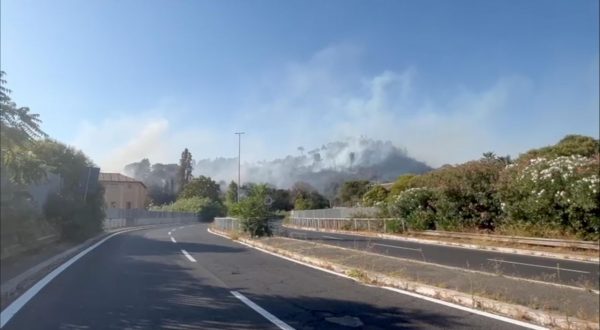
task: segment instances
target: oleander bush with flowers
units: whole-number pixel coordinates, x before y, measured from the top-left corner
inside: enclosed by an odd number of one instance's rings
[[[537,236],[568,237],[596,240],[600,239],[600,191],[598,139],[570,134],[555,145],[529,151],[512,162],[509,157],[499,157],[487,152],[482,159],[453,166],[447,165],[426,174],[411,177],[408,189],[390,193],[384,206],[388,215],[400,220],[398,230],[420,230],[431,229],[465,231],[480,231]]]
[[[498,184],[502,210],[507,219],[517,220],[522,227],[542,228],[567,235],[574,235],[583,238],[598,239],[600,235],[600,199],[598,167],[598,158],[575,155],[552,158],[538,157],[529,159],[525,164],[509,164],[503,172]]]

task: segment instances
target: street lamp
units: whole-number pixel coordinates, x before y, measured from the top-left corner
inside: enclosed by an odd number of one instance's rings
[[[240,194],[239,194],[241,183],[241,174],[240,176],[241,170],[241,135],[246,133],[244,132],[237,132],[234,134],[238,135],[238,176],[237,195],[237,202],[239,202],[240,198]]]

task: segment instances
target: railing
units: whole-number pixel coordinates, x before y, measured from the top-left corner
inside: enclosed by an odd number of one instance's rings
[[[213,222],[212,227],[218,230],[223,231],[232,232],[236,232],[240,231],[240,224],[238,219],[229,217],[216,217]]]
[[[289,218],[287,222],[288,224],[302,227],[307,227],[316,229],[333,230],[371,231],[380,232],[388,232],[388,222],[395,219],[385,218]]]
[[[241,228],[239,219],[231,217],[216,217],[212,223],[211,227],[218,230],[228,232],[240,232]],[[267,222],[270,230],[272,234],[277,235],[281,234],[286,230],[281,226],[282,222],[282,218],[270,218]]]
[[[374,207],[335,207],[333,208],[325,209],[303,210],[292,210],[290,214],[291,218],[316,218],[339,219],[358,217],[358,218],[363,217],[369,218],[375,216],[379,210]]]
[[[118,228],[158,224],[181,223],[189,223],[199,221],[199,216],[195,213],[177,212],[155,211],[150,211],[142,209],[120,209],[110,208],[105,211],[107,216],[103,223],[104,230],[108,230]]]
[[[413,232],[422,236],[427,236],[443,238],[472,239],[483,240],[540,246],[555,247],[564,247],[589,250],[600,250],[599,241],[582,241],[555,239],[511,236],[481,234],[473,233],[464,233],[441,231],[427,231]],[[365,231],[385,233],[390,232],[389,222],[396,219],[382,218],[310,218],[292,217],[287,220],[287,224],[294,226],[320,230]]]

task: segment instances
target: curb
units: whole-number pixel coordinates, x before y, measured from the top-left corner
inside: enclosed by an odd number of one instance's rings
[[[351,278],[357,281],[392,290],[398,289],[458,305],[485,311],[509,317],[515,320],[522,320],[553,328],[568,329],[578,328],[587,329],[600,329],[600,324],[547,312],[541,311],[518,305],[502,302],[487,298],[475,296],[461,292],[404,280],[388,276],[380,273],[360,270],[361,279]],[[300,254],[277,248],[241,237],[237,240],[242,244],[311,265],[318,267],[322,270],[335,273],[347,277],[356,270],[349,267],[321,260],[317,258],[304,256]],[[208,232],[228,238],[226,233],[210,228]]]
[[[489,251],[521,255],[543,257],[549,258],[600,264],[600,257],[592,257],[572,255],[559,253],[538,251],[531,250],[500,247],[490,247],[482,245],[440,241],[431,239],[424,239],[408,237],[403,237],[395,235],[376,233],[371,233],[326,229],[317,229],[310,227],[304,227],[286,224],[281,224],[284,228],[304,230],[317,232],[334,233],[366,237],[375,237],[393,240],[414,242],[433,245],[439,245],[455,247],[468,249]]]
[[[0,293],[2,300],[2,309],[9,305],[20,296],[21,293],[27,290],[47,274],[75,255],[109,235],[120,232],[146,229],[154,226],[144,226],[142,227],[126,227],[115,230],[106,231],[95,236],[48,259],[30,268],[22,273],[7,281],[0,286]]]

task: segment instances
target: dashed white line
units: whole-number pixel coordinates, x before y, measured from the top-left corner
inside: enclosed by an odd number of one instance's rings
[[[170,238],[173,243],[177,243],[176,242],[175,238],[171,236]]]
[[[193,258],[187,251],[182,249],[181,251],[187,259],[191,261],[192,262],[197,262],[196,259]]]
[[[563,271],[580,273],[589,274],[590,272],[578,270],[570,269],[566,268],[554,267],[539,265],[525,263],[508,261],[496,259],[487,259],[487,260],[495,262],[505,263],[509,263],[513,264],[542,268],[551,269],[559,271]]]
[[[171,235],[173,233],[170,231],[169,230],[168,235]]]
[[[331,236],[324,235],[321,237],[326,238],[337,240],[344,240],[341,238],[339,238]]]
[[[419,247],[419,249],[403,247],[392,245],[385,244],[373,243],[373,245],[389,247],[393,248],[402,249],[417,251],[421,252],[422,251]]]
[[[295,329],[282,321],[275,316],[253,302],[240,293],[236,291],[231,291],[231,294],[251,308],[260,314],[268,320],[281,329],[286,330],[293,330]]]

